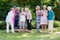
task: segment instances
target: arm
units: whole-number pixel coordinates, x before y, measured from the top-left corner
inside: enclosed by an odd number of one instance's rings
[[[20,14],[22,13],[19,13],[19,17],[20,19]]]
[[[29,12],[30,16],[29,23],[30,23],[32,19],[32,15],[30,11]]]
[[[54,19],[55,17],[55,15],[53,11],[52,10],[52,15]]]
[[[30,11],[30,17],[32,20],[32,15]]]
[[[37,10],[36,12],[36,16],[38,16]]]
[[[46,15],[47,17],[48,15],[48,10]]]

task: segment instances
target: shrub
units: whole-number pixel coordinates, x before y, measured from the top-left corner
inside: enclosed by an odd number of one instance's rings
[[[60,21],[54,21],[54,25],[53,23],[54,27],[60,27]],[[36,27],[36,20],[33,20],[31,24],[32,24],[32,28],[35,29]]]
[[[5,29],[6,27],[5,21],[0,21],[0,29]],[[33,29],[36,29],[36,20],[32,20],[31,25]],[[60,21],[54,21],[54,27],[60,27]]]
[[[58,7],[54,8],[55,15],[55,19],[60,21],[60,6],[56,6]]]
[[[60,27],[60,21],[54,21],[54,27]]]
[[[31,24],[33,29],[37,28],[36,27],[36,20],[32,20]]]
[[[5,21],[0,21],[0,29],[5,29],[6,28],[5,25]]]

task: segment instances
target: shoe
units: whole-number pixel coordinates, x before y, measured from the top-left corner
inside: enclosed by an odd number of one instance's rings
[[[16,32],[11,32],[14,33]]]

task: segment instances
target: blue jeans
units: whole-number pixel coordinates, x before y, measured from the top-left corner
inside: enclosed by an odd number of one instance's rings
[[[38,32],[40,29],[40,24],[37,24],[36,28]]]
[[[37,33],[40,29],[40,16],[37,16],[36,18],[37,26],[36,24]]]

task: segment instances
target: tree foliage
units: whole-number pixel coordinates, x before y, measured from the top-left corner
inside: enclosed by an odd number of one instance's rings
[[[35,7],[38,5],[42,6],[41,7],[42,10],[42,7],[44,4],[53,6],[53,8],[56,4],[56,0],[0,0],[0,20],[4,20],[10,8],[14,6],[15,5],[21,7],[25,6],[26,5],[30,6],[29,7],[32,11],[32,13],[36,13],[35,12]],[[36,14],[32,14],[34,15]]]

